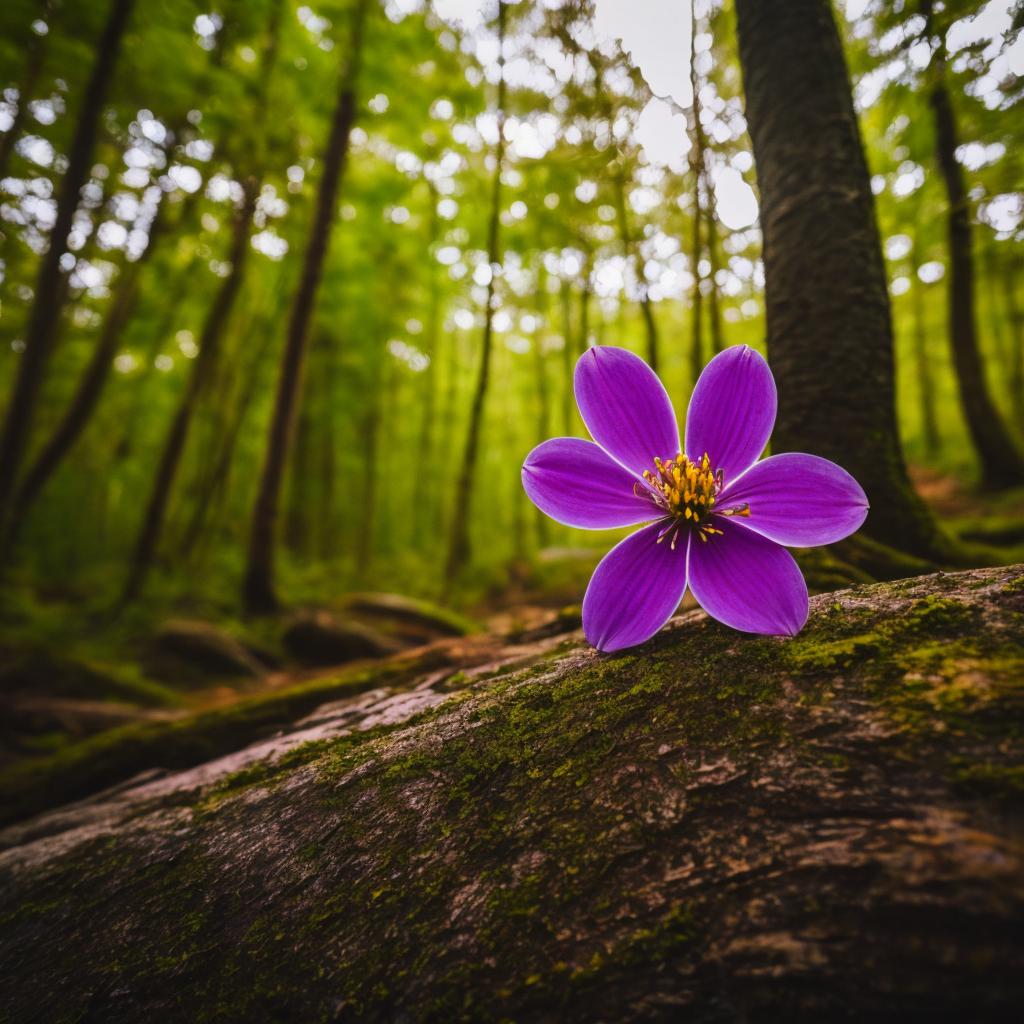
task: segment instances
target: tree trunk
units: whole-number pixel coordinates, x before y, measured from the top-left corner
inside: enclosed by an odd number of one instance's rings
[[[157,549],[173,484],[185,447],[194,411],[199,398],[208,385],[236,298],[242,284],[249,247],[249,229],[259,191],[258,183],[250,179],[244,186],[243,201],[236,214],[229,260],[232,267],[219,289],[205,321],[199,342],[199,354],[191,364],[188,380],[166,438],[134,550],[122,597],[124,603],[138,596],[152,565]]]
[[[710,286],[708,296],[711,350],[713,355],[723,351],[725,346],[717,274],[720,268],[718,229],[711,194],[710,180],[705,166],[705,192],[707,196],[706,224],[707,230],[707,254],[710,268],[709,277]]]
[[[40,390],[55,338],[65,287],[65,278],[60,268],[60,259],[67,250],[67,240],[78,204],[80,191],[87,179],[103,108],[134,0],[111,0],[109,14],[96,50],[96,56],[83,97],[58,197],[56,218],[46,253],[41,258],[32,307],[25,338],[25,349],[19,358],[16,376],[0,439],[0,533],[5,526],[20,466],[25,456]]]
[[[364,447],[364,468],[361,476],[360,495],[360,515],[356,551],[356,574],[360,580],[365,579],[372,563],[375,545],[377,518],[377,500],[379,484],[379,455],[383,397],[382,393],[383,375],[390,371],[379,364],[382,358],[379,354],[375,356],[375,374],[371,389],[370,402],[359,434]]]
[[[427,182],[430,197],[429,238],[428,251],[431,255],[429,267],[428,299],[424,342],[429,363],[421,375],[423,391],[422,413],[420,426],[418,463],[421,473],[432,478],[434,474],[434,456],[437,428],[438,362],[441,332],[441,292],[440,267],[433,254],[440,235],[440,225],[437,207],[439,196],[432,183]],[[412,524],[412,542],[420,547],[437,533],[438,512],[436,499],[420,503]]]
[[[572,302],[571,283],[563,278],[560,289],[561,321],[563,341],[562,354],[563,369],[562,412],[565,436],[572,436],[575,432],[573,368],[572,335]]]
[[[693,142],[691,147],[690,168],[693,178],[692,202],[693,216],[691,241],[690,268],[693,284],[691,311],[691,331],[690,368],[692,381],[694,386],[705,364],[703,333],[703,299],[700,266],[703,243],[701,226],[702,214],[701,182],[703,173],[705,145],[703,127],[700,120],[701,110],[699,96],[700,83],[696,71],[696,58],[695,41],[697,33],[696,8],[691,4],[690,72],[692,93]]]
[[[639,301],[645,329],[647,362],[657,373],[659,368],[659,338],[657,325],[649,295],[643,263],[639,249],[638,240],[634,237],[628,214],[626,188],[623,174],[620,170],[615,175],[616,196],[620,238],[625,259],[631,264],[639,293]]]
[[[582,273],[582,283],[579,304],[579,317],[577,347],[577,355],[585,354],[590,345],[590,309],[592,293],[592,257],[589,251],[586,255]]]
[[[889,545],[924,558],[945,561],[958,557],[956,547],[942,532],[910,485],[899,440],[895,412],[893,341],[889,299],[872,194],[839,36],[829,0],[736,0],[747,113],[760,187],[766,290],[768,354],[778,388],[778,416],[772,442],[774,451],[804,451],[835,460],[863,485],[872,507],[864,532]]]
[[[315,212],[298,287],[289,322],[274,408],[269,429],[265,459],[252,518],[247,567],[243,589],[243,602],[248,613],[270,612],[278,606],[274,583],[274,557],[280,492],[295,427],[297,409],[300,402],[309,331],[335,214],[338,193],[347,155],[350,135],[356,116],[356,93],[363,43],[363,27],[370,0],[357,0],[353,11],[347,63],[342,73],[340,87],[325,153]]]
[[[492,274],[488,284],[479,369],[472,402],[460,472],[456,486],[444,579],[446,590],[450,590],[461,571],[471,557],[469,526],[480,435],[489,381],[497,284],[497,267],[500,261],[500,207],[505,148],[506,143],[504,134],[506,86],[504,71],[504,49],[506,14],[506,0],[498,0],[499,75],[496,107],[498,138],[494,153],[495,161],[491,189],[491,203],[488,227],[487,252]]]
[[[935,56],[934,80],[929,97],[935,119],[936,157],[944,183],[948,202],[948,221],[949,281],[948,286],[949,338],[964,416],[980,465],[982,480],[987,486],[999,488],[1024,483],[1024,456],[1002,420],[990,393],[976,334],[975,288],[970,205],[965,186],[963,171],[956,157],[957,137],[954,113],[945,75],[944,45],[940,43]],[[931,5],[929,0],[923,6],[929,17]]]
[[[262,369],[271,348],[272,333],[269,329],[253,359],[242,391],[236,405],[234,418],[221,440],[211,469],[195,499],[191,517],[183,533],[179,550],[183,559],[190,558],[203,531],[214,499],[225,492],[236,446],[248,412],[260,388]]]
[[[537,405],[537,443],[541,443],[551,437],[551,418],[549,377],[543,342],[549,327],[548,320],[549,294],[547,288],[548,276],[543,261],[542,251],[538,263],[536,287],[538,323],[539,328],[531,340],[534,376]],[[536,509],[536,523],[539,543],[543,547],[548,543],[550,519],[540,509]]]
[[[123,267],[91,358],[82,374],[75,392],[64,414],[51,435],[25,473],[15,496],[9,527],[8,543],[13,543],[25,521],[28,511],[57,469],[70,453],[92,417],[102,395],[125,328],[131,319],[138,297],[141,271],[154,249],[156,240],[162,233],[166,210],[166,199],[161,196],[149,230],[146,248],[135,262]]]
[[[422,651],[260,693],[248,701],[62,751],[53,761],[0,779],[0,816],[22,821],[0,832],[0,980],[10,1021],[197,1022],[536,1022],[540,1024],[797,1024],[869,1021],[875,1024],[1002,1024],[1019,1018],[1024,984],[1020,766],[1024,753],[1019,687],[1024,571],[1019,567],[932,576],[815,596],[804,632],[792,641],[738,634],[692,611],[625,656],[599,655],[570,634],[505,646],[493,636],[439,642]]]
[[[914,363],[920,406],[920,418],[925,451],[929,458],[934,459],[938,454],[940,447],[940,438],[936,413],[934,381],[931,362],[927,350],[927,331],[924,312],[925,302],[924,285],[918,275],[918,260],[916,248],[912,253],[912,290]]]

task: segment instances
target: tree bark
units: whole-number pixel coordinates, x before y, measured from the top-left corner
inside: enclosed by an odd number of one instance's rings
[[[67,250],[67,242],[82,187],[88,175],[101,116],[134,0],[111,0],[108,17],[96,50],[96,56],[83,97],[58,197],[56,217],[48,248],[40,262],[31,314],[0,439],[0,533],[4,529],[17,480],[18,471],[26,453],[39,394],[50,357],[61,311],[65,278],[60,267],[60,259]]]
[[[231,268],[220,287],[207,316],[199,341],[199,353],[191,365],[188,380],[166,437],[141,526],[138,534],[121,600],[127,602],[139,596],[156,554],[172,488],[185,447],[195,408],[201,395],[207,388],[235,301],[242,284],[249,250],[249,230],[259,190],[254,179],[245,183],[242,203],[236,213],[229,259]]]
[[[944,47],[940,44],[934,56],[933,82],[929,98],[935,120],[936,157],[944,183],[948,202],[947,224],[949,261],[948,305],[949,313],[949,339],[964,416],[980,465],[983,483],[994,488],[1008,487],[1024,482],[1024,456],[1002,420],[990,392],[977,339],[975,280],[972,244],[971,212],[962,169],[956,157],[957,133],[951,97],[946,81]],[[930,0],[922,6],[930,12]]]
[[[337,198],[348,150],[350,134],[356,118],[356,95],[363,43],[363,29],[369,0],[358,0],[353,8],[348,58],[343,72],[325,153],[315,212],[298,287],[290,317],[258,494],[253,512],[243,593],[244,606],[249,613],[270,612],[278,607],[274,581],[274,557],[281,486],[295,429],[296,416],[301,395],[310,326],[334,220]]]
[[[495,162],[491,186],[491,205],[488,225],[487,252],[492,274],[487,287],[485,319],[481,343],[480,363],[472,401],[465,445],[455,492],[444,578],[446,590],[450,590],[471,556],[469,525],[480,434],[482,429],[484,409],[488,389],[493,343],[493,324],[497,287],[497,267],[500,261],[500,206],[506,141],[504,135],[506,96],[506,84],[504,72],[504,49],[506,14],[506,0],[498,0],[499,75],[496,108],[498,137],[494,152]]]
[[[891,313],[872,193],[840,40],[829,0],[737,0],[740,55],[760,193],[765,266],[768,356],[778,387],[778,416],[772,442],[774,451],[804,451],[835,460],[863,485],[872,507],[864,531],[881,542],[923,558],[950,561],[959,557],[954,542],[943,534],[908,482],[895,415],[894,361]]]
[[[295,685],[103,744],[40,787],[38,770],[0,779],[0,812],[8,822],[30,792],[54,807],[56,794],[84,796],[84,776],[115,787],[0,831],[0,981],[9,1020],[181,1021],[483,1021],[729,1024],[870,1021],[875,1024],[1000,1023],[1017,1019],[1024,990],[1020,766],[1024,751],[1019,688],[1024,572],[1020,566],[858,587],[813,598],[806,630],[795,640],[740,635],[692,611],[676,618],[655,639],[623,656],[603,656],[565,635],[504,646],[489,637],[457,638],[379,664]],[[118,783],[109,765],[128,754]]]

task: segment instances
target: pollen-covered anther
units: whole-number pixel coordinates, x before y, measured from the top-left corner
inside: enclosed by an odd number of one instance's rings
[[[644,471],[643,476],[651,491],[651,499],[669,515],[675,518],[677,526],[685,524],[696,527],[703,541],[710,535],[721,534],[720,530],[708,524],[716,504],[716,495],[722,484],[722,472],[712,470],[709,457],[706,452],[700,460],[692,462],[682,453],[665,460],[657,456],[654,460],[655,470]],[[736,511],[731,514],[750,514]],[[675,529],[673,535],[679,532]]]

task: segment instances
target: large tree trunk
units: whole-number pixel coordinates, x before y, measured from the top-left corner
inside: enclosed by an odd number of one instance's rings
[[[236,213],[229,261],[231,269],[218,290],[200,335],[198,356],[191,365],[188,380],[166,437],[135,546],[122,597],[123,601],[130,601],[140,593],[156,554],[172,488],[185,447],[194,412],[200,397],[208,386],[233,307],[243,281],[249,247],[249,229],[259,191],[257,182],[250,180],[245,183],[243,201]]]
[[[370,0],[358,0],[353,9],[347,61],[343,72],[326,148],[313,222],[288,327],[274,407],[269,429],[265,459],[253,513],[243,594],[245,609],[251,613],[273,611],[278,605],[274,583],[274,560],[280,493],[295,428],[297,410],[300,402],[310,326],[334,220],[338,193],[348,150],[350,134],[356,118],[356,94],[363,44],[363,27]]]
[[[872,193],[839,35],[828,0],[736,0],[747,109],[760,190],[766,288],[768,354],[778,387],[778,417],[772,441],[774,451],[805,451],[834,460],[846,468],[864,487],[872,507],[864,530],[879,541],[924,558],[950,560],[956,556],[954,545],[941,531],[908,480],[896,422],[891,314]]]
[[[955,155],[958,144],[954,113],[945,75],[944,44],[940,43],[934,57],[933,82],[929,99],[935,116],[936,157],[945,186],[948,203],[947,221],[949,260],[948,300],[949,316],[949,338],[964,416],[980,465],[983,482],[990,487],[1007,487],[1024,482],[1024,455],[1003,422],[990,392],[979,347],[976,329],[975,286],[970,205],[964,182],[963,170]],[[931,1],[923,5],[930,16]]]
[[[484,409],[489,383],[497,286],[497,274],[493,272],[488,284],[479,368],[472,401],[465,445],[455,492],[444,577],[446,588],[450,589],[471,557],[469,526],[480,435],[483,424]],[[506,139],[504,135],[506,86],[504,71],[504,48],[506,13],[506,0],[498,0],[499,74],[496,108],[498,140],[495,146],[487,243],[488,262],[492,270],[500,261],[500,208]]]
[[[438,642],[417,653],[265,693],[243,704],[112,739],[40,769],[0,776],[0,812],[6,820],[89,792],[88,780],[115,787],[0,831],[0,978],[8,1020],[366,1022],[516,1021],[717,1024],[870,1021],[876,1024],[1000,1024],[1017,1019],[1024,994],[1024,864],[1019,776],[1024,732],[1019,695],[1024,569],[1016,566],[866,586],[815,597],[806,630],[795,640],[740,635],[693,611],[678,617],[651,642],[620,656],[604,656],[563,635],[507,647],[486,636]]]
[[[101,116],[134,0],[111,0],[109,14],[96,50],[96,56],[83,97],[58,197],[56,217],[48,248],[40,263],[31,313],[25,336],[25,348],[19,359],[14,385],[0,438],[0,531],[5,525],[20,466],[25,456],[40,390],[53,345],[61,310],[65,279],[60,267],[60,259],[67,250],[67,242],[82,187],[88,175]]]

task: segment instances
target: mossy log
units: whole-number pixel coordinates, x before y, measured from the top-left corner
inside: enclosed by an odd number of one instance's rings
[[[5,1020],[200,1021],[1003,1021],[1016,1018],[1024,995],[1024,851],[1021,846],[1024,736],[1024,566],[859,586],[814,599],[807,629],[795,640],[743,636],[689,611],[645,646],[618,656],[602,656],[571,637],[500,652],[497,662],[462,672],[451,666],[331,702],[272,739],[186,771],[158,773],[0,832],[0,1014]]]

